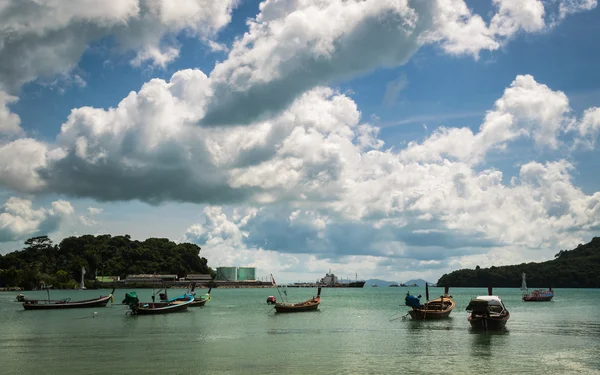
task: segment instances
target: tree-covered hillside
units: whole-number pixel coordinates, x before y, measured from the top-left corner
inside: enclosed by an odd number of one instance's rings
[[[12,252],[0,257],[0,286],[5,287],[17,286],[30,289],[39,284],[42,280],[57,287],[72,288],[80,279],[82,266],[86,268],[85,278],[93,280],[96,274],[124,277],[128,274],[151,273],[176,274],[181,278],[190,273],[214,274],[213,270],[208,267],[206,259],[199,256],[200,247],[190,243],[179,244],[163,238],[150,238],[143,241],[131,240],[130,236],[92,235],[84,235],[79,237],[69,237],[62,240],[59,245],[55,245],[47,236],[31,238],[25,242],[26,247],[22,250]]]
[[[570,251],[562,250],[557,253],[554,260],[538,263],[525,263],[518,265],[485,268],[467,269],[458,270],[444,275],[438,280],[437,285],[448,285],[456,287],[484,287],[488,286],[503,287],[518,287],[521,283],[521,273],[525,272],[527,276],[527,283],[529,287],[577,287],[600,288],[600,237],[594,237],[591,242],[581,245]]]

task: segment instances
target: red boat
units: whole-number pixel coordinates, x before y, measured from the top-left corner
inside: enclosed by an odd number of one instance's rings
[[[551,301],[554,295],[552,288],[549,288],[549,290],[538,289],[531,292],[532,293],[525,293],[521,299],[526,302],[530,302]],[[527,292],[526,275],[523,271],[522,276],[522,285],[521,290]]]
[[[523,295],[522,300],[527,302],[544,301],[551,301],[553,297],[553,291],[551,287],[549,290],[543,290],[541,289],[535,290],[530,293]]]
[[[24,310],[42,310],[65,309],[82,308],[101,307],[105,307],[109,300],[114,302],[113,294],[115,289],[107,296],[101,296],[95,299],[72,301],[68,298],[61,300],[26,300],[23,304]]]

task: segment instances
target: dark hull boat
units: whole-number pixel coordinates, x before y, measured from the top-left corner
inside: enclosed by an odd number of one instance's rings
[[[128,305],[130,310],[130,315],[155,315],[179,312],[187,310],[187,309],[194,300],[193,296],[190,295],[188,299],[184,301],[160,302],[140,302],[135,292],[126,293],[126,296],[122,303]]]
[[[319,287],[317,296],[309,300],[303,302],[297,303],[275,303],[275,309],[277,313],[286,313],[299,312],[314,311],[318,309],[321,300],[320,295],[321,291],[321,287]]]
[[[405,300],[405,304],[413,308],[408,312],[412,319],[417,320],[424,320],[448,318],[455,306],[455,302],[452,297],[448,295],[448,287],[445,288],[445,293],[439,298],[429,301],[429,293],[428,284],[426,284],[426,298],[428,301],[421,306],[420,301],[417,297],[412,296],[408,292]]]
[[[510,317],[510,314],[499,297],[492,295],[491,287],[489,287],[487,296],[479,296],[471,300],[466,310],[471,312],[468,318],[468,320],[472,328],[484,330],[500,330],[504,329]]]
[[[114,301],[113,293],[115,289],[107,296],[101,296],[94,299],[75,301],[71,301],[70,298],[59,300],[26,300],[23,304],[24,310],[44,310],[67,309],[84,308],[101,307],[105,307],[109,301]]]

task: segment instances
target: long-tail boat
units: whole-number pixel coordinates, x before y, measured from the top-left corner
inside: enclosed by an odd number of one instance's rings
[[[170,299],[169,300],[166,287],[164,293],[160,293],[160,300],[163,302],[169,302],[180,301],[184,302],[189,300],[190,296],[195,299],[188,305],[191,307],[202,307],[211,299],[210,295],[212,287],[210,287],[206,295],[196,298],[195,294],[195,284],[194,282],[184,295],[176,297]]]
[[[426,283],[426,303],[421,305],[419,298],[412,296],[409,291],[404,301],[406,305],[413,308],[408,312],[412,319],[418,320],[435,319],[447,318],[454,308],[456,304],[451,295],[448,295],[449,287],[445,287],[444,295],[439,298],[429,301],[429,292],[428,283]]]
[[[317,296],[313,298],[303,302],[297,303],[277,302],[275,305],[275,309],[277,313],[302,312],[309,311],[313,311],[318,309],[321,299],[320,295],[321,293],[321,287],[318,287],[318,292]]]
[[[488,287],[488,296],[478,296],[471,300],[466,310],[471,312],[468,318],[468,320],[472,327],[476,329],[491,330],[500,330],[504,328],[510,316],[510,314],[503,303],[500,297],[492,295],[492,288]]]
[[[131,315],[152,315],[179,312],[186,310],[194,300],[194,296],[190,295],[186,301],[154,302],[155,296],[152,296],[153,302],[139,302],[136,292],[126,293],[125,299],[121,302],[129,307]]]
[[[526,302],[534,302],[551,301],[554,295],[552,288],[550,286],[549,290],[539,289],[534,290],[530,293],[527,293],[528,289],[526,283],[526,275],[523,271],[522,276],[522,285],[521,290],[524,291],[524,295],[522,296],[522,300]]]
[[[99,296],[98,298],[83,300],[73,301],[69,298],[58,300],[50,300],[49,290],[47,288],[48,295],[48,299],[44,300],[35,300],[25,299],[23,306],[25,310],[43,310],[66,309],[82,308],[101,307],[105,307],[109,301],[114,302],[113,294],[115,289],[114,288],[108,296]]]

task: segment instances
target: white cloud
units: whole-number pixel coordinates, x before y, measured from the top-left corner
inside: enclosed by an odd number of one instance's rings
[[[397,98],[400,92],[405,89],[408,83],[407,79],[406,74],[402,74],[397,78],[387,83],[383,101],[386,105],[390,106],[395,104]]]
[[[247,124],[285,109],[300,94],[317,86],[326,85],[382,67],[402,66],[423,44],[438,44],[446,53],[456,55],[469,55],[477,59],[482,51],[495,51],[519,32],[535,33],[548,29],[545,19],[549,17],[541,0],[493,0],[494,7],[497,11],[488,26],[481,16],[472,12],[463,0],[425,0],[407,1],[357,0],[310,0],[290,2],[267,0],[260,5],[260,13],[253,19],[248,20],[249,31],[234,43],[227,59],[217,64],[210,74],[210,97],[201,123],[208,126],[219,125]]]
[[[88,206],[87,211],[90,216],[93,216],[101,214],[103,212],[103,208],[89,207]]]
[[[23,130],[20,126],[20,117],[16,114],[11,112],[9,105],[15,103],[19,98],[9,95],[0,89],[0,141],[2,138],[9,137],[20,136],[24,134]]]
[[[593,107],[586,110],[583,117],[579,123],[573,122],[571,125],[569,130],[575,130],[577,133],[577,139],[576,146],[582,145],[587,148],[593,149],[599,134],[600,134],[600,108],[596,107]]]
[[[42,2],[12,0],[0,2],[0,23],[4,29],[0,33],[0,87],[10,91],[16,91],[23,84],[39,77],[47,77],[66,74],[76,66],[81,56],[90,43],[113,35],[122,51],[134,51],[136,55],[131,61],[135,66],[147,61],[162,67],[179,56],[179,46],[171,37],[181,31],[204,40],[211,40],[215,33],[230,22],[234,0],[179,0],[175,3],[169,0],[85,0],[75,1],[49,0]]]
[[[505,91],[502,97],[495,102],[494,110],[488,111],[478,133],[474,134],[469,128],[439,128],[423,143],[411,142],[401,155],[404,160],[411,161],[427,160],[432,161],[440,161],[447,157],[458,160],[474,163],[481,162],[486,154],[494,149],[503,149],[507,143],[521,137],[527,137],[532,138],[536,146],[556,149],[560,145],[559,136],[569,130],[572,125],[573,120],[570,116],[571,111],[568,99],[563,92],[551,90],[548,86],[539,83],[530,75],[519,75]]]
[[[490,28],[493,34],[505,37],[510,37],[515,34],[520,30],[527,32],[540,32],[546,27],[544,18],[545,10],[543,2],[539,0],[493,0],[494,4],[498,7],[498,12],[493,17],[490,24]]]
[[[597,6],[598,2],[597,0],[562,0],[559,5],[559,18],[562,19],[571,14],[577,13],[579,12],[588,11],[593,9]]]
[[[32,236],[45,235],[56,231],[64,220],[75,212],[69,201],[59,200],[51,203],[52,209],[44,208],[34,209],[31,200],[14,197],[10,197],[0,208],[0,242],[5,242],[22,240]]]

